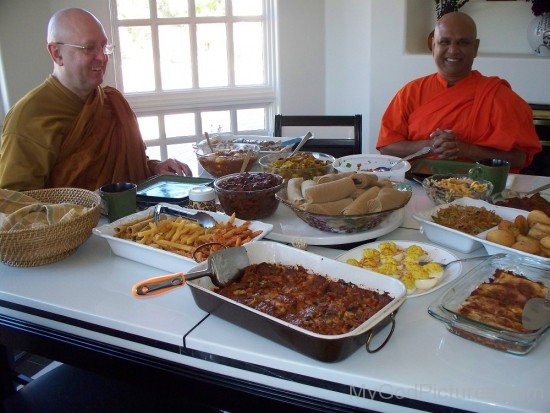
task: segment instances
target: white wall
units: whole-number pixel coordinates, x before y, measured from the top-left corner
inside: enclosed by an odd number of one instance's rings
[[[369,103],[367,98],[370,88],[370,78],[369,73],[371,44],[370,43],[372,19],[371,12],[371,2],[362,0],[326,0],[325,16],[326,28],[325,48],[326,92],[325,113],[333,115],[346,115],[363,114],[363,122],[367,122],[369,117]]]
[[[279,92],[280,98],[279,113],[290,115],[294,114],[305,115],[321,115],[325,113],[325,29],[324,0],[279,0],[277,21],[279,78],[280,84]]]
[[[46,32],[49,19],[54,12],[64,7],[81,7],[90,10],[103,22],[109,22],[108,1],[78,0],[0,0],[0,41],[1,61],[5,74],[7,88],[4,92],[7,96],[9,104],[12,105],[32,88],[42,82],[52,70],[52,64],[46,50]],[[113,84],[112,73],[106,76],[106,83]]]

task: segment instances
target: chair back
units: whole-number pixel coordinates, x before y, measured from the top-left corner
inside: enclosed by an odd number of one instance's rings
[[[337,158],[348,155],[356,154],[360,154],[362,150],[362,115],[344,116],[306,116],[288,115],[276,114],[275,121],[274,136],[280,137],[284,136],[287,137],[302,136],[309,131],[313,133],[315,138],[308,141],[301,150],[312,151],[327,153]]]

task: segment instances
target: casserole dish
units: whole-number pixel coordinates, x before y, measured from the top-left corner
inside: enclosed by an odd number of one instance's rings
[[[494,211],[500,218],[513,221],[517,215],[528,215],[525,211],[509,208],[496,206],[482,200],[478,200],[470,198],[461,198],[450,203],[439,205],[433,208],[413,214],[413,218],[419,222],[421,227],[420,231],[431,241],[464,253],[469,253],[481,247],[483,243],[484,239],[479,236],[481,233],[473,235],[448,227],[439,224],[433,221],[433,216],[440,210],[452,205],[482,207],[489,211]]]
[[[197,263],[194,259],[130,240],[117,237],[115,228],[119,225],[126,224],[153,216],[154,206],[147,209],[125,217],[111,223],[99,226],[92,230],[93,234],[106,239],[115,255],[171,272],[176,272],[184,270]],[[264,223],[260,221],[252,221],[249,228],[255,231],[260,231],[262,232],[251,241],[254,242],[262,238],[272,229],[272,225]],[[226,222],[230,220],[230,217],[221,213],[206,211],[201,211],[211,216],[218,222]],[[237,226],[243,224],[245,221],[236,218],[234,222]],[[192,213],[198,211],[190,209],[182,209]]]
[[[539,343],[550,326],[550,322],[538,330],[522,332],[493,326],[461,314],[460,307],[477,287],[493,278],[497,270],[509,271],[525,277],[531,281],[540,282],[550,289],[550,266],[526,258],[511,255],[507,255],[502,258],[489,258],[474,268],[463,277],[429,306],[428,311],[430,315],[446,324],[447,329],[454,334],[492,348],[518,355],[525,355]]]
[[[266,262],[293,266],[299,264],[308,270],[335,280],[340,279],[380,293],[386,292],[394,299],[352,331],[345,334],[329,335],[314,333],[225,297],[215,292],[215,287],[207,277],[187,282],[198,306],[205,311],[259,334],[308,356],[322,361],[331,362],[341,360],[354,352],[362,345],[369,342],[372,335],[390,321],[394,323],[392,316],[406,298],[406,287],[398,280],[359,268],[282,244],[265,241],[258,241],[244,245],[251,264]],[[191,269],[189,273],[206,268],[207,263],[203,262]],[[382,347],[391,335],[383,343],[376,351]]]

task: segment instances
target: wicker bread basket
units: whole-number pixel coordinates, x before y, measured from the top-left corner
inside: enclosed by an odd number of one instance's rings
[[[63,222],[36,229],[24,229],[12,231],[0,231],[0,261],[7,265],[19,267],[32,267],[56,262],[70,255],[90,236],[92,230],[97,224],[99,219],[101,202],[99,195],[88,190],[76,188],[53,188],[23,192],[27,195],[43,203],[72,203],[91,208],[88,212],[73,219]]]

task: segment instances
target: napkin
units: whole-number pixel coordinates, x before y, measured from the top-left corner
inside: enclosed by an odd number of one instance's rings
[[[70,220],[88,212],[89,208],[79,205],[69,203],[53,204],[43,203],[31,197],[20,192],[4,189],[0,189],[0,231],[13,231],[23,229],[32,229],[44,227],[53,224]]]

